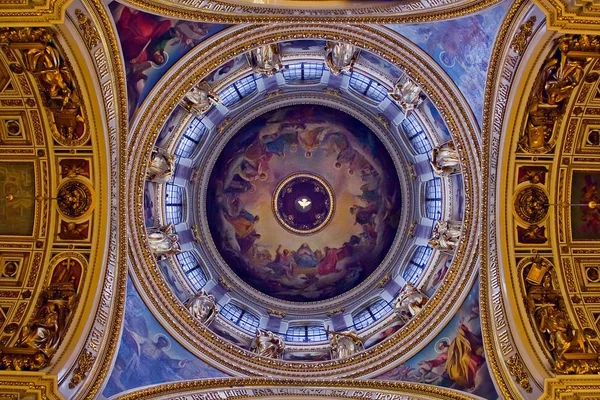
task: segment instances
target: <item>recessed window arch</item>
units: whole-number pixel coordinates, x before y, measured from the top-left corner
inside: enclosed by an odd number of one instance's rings
[[[171,183],[166,183],[165,206],[165,212],[167,224],[168,223],[178,224],[182,222],[183,216],[183,188],[178,186]]]
[[[441,219],[442,203],[441,178],[435,178],[430,180],[425,183],[425,207],[426,215],[429,219],[436,220]]]
[[[401,124],[402,129],[409,140],[413,148],[417,154],[428,154],[431,152],[432,148],[431,144],[423,128],[414,115],[415,114],[409,114],[408,117],[403,120]]]
[[[355,330],[360,330],[365,328],[371,325],[378,320],[382,318],[392,311],[392,305],[388,302],[383,299],[379,299],[373,303],[363,309],[357,313],[353,315],[353,322]]]
[[[298,326],[290,326],[287,331],[285,336],[285,340],[291,342],[314,342],[323,341],[327,340],[327,333],[322,325],[300,325]]]
[[[414,284],[418,281],[422,274],[430,258],[433,249],[429,246],[418,246],[412,256],[411,259],[405,268],[402,277],[408,282]]]
[[[238,102],[252,93],[257,90],[256,80],[254,74],[251,74],[235,82],[226,88],[218,94],[221,102],[224,106],[229,107]]]
[[[190,251],[186,251],[175,255],[183,271],[187,277],[194,288],[198,290],[202,289],[208,281],[207,275],[206,274],[196,259]]]
[[[203,137],[207,134],[209,130],[199,118],[194,118],[184,133],[179,141],[175,150],[175,155],[179,157],[188,158],[191,156]]]
[[[388,90],[385,86],[370,78],[358,72],[353,71],[350,76],[349,86],[354,90],[363,95],[377,102],[381,102],[387,95]]]
[[[319,82],[322,77],[324,69],[324,64],[316,62],[302,62],[298,63],[290,64],[285,68],[282,73],[287,83],[302,83]]]
[[[248,332],[254,333],[259,326],[260,319],[252,313],[230,302],[221,308],[220,314],[225,318],[241,328],[242,329]]]

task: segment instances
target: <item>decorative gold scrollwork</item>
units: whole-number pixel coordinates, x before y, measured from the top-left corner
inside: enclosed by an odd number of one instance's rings
[[[566,35],[558,39],[556,49],[546,60],[535,82],[528,105],[528,113],[526,127],[519,140],[519,147],[521,151],[528,153],[548,153],[553,149],[556,141],[555,129],[565,113],[566,106],[574,90],[579,84],[584,76],[584,69],[591,60],[600,56],[600,37],[585,35]]]

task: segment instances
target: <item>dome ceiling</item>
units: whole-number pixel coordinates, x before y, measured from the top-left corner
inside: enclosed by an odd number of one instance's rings
[[[378,267],[390,248],[397,229],[400,207],[399,183],[394,165],[384,146],[364,124],[340,111],[320,106],[300,105],[281,108],[267,113],[251,121],[232,137],[221,153],[214,167],[209,184],[206,212],[211,233],[218,249],[228,266],[246,282],[263,293],[281,299],[295,301],[317,301],[342,294],[362,281]]]

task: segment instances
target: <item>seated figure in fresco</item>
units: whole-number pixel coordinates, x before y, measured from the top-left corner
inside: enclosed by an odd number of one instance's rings
[[[332,335],[330,342],[331,359],[339,359],[349,357],[358,352],[364,350],[364,346],[362,341],[354,330],[349,331],[344,333],[332,331],[327,331],[327,333]]]
[[[257,329],[256,332],[255,337],[250,347],[250,351],[269,358],[282,358],[285,347],[284,341],[282,337],[270,331],[261,329]]]
[[[311,268],[317,266],[317,259],[314,253],[307,243],[303,243],[297,250],[294,256],[294,260],[297,266],[301,268]]]

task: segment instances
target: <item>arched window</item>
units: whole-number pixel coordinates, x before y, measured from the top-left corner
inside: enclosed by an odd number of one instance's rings
[[[441,217],[442,202],[441,195],[441,182],[440,178],[435,178],[425,183],[425,202],[426,216],[433,220],[439,220]]]
[[[282,73],[287,82],[309,82],[311,81],[316,82],[320,81],[323,74],[324,67],[324,63],[308,62],[302,62],[288,65],[286,69],[284,69]]]
[[[199,118],[193,119],[178,143],[174,153],[179,157],[188,158],[192,155],[197,146],[204,135],[208,133],[208,128],[204,124]]]
[[[223,90],[218,95],[221,101],[221,103],[227,107],[229,107],[255,91],[256,91],[257,87],[253,73],[237,81]]]
[[[409,116],[402,121],[401,126],[405,134],[409,140],[412,146],[417,154],[426,154],[431,153],[432,147],[422,127],[416,118],[413,114],[409,114]]]
[[[222,316],[241,328],[249,332],[254,333],[259,325],[259,318],[253,314],[239,307],[232,303],[229,303],[222,307],[220,313]]]
[[[357,72],[352,72],[350,78],[349,84],[351,88],[377,102],[381,102],[387,95],[387,91],[386,87],[366,76]]]
[[[195,289],[199,290],[204,287],[208,280],[206,275],[197,261],[191,252],[188,251],[177,254],[176,257],[182,269]]]
[[[392,307],[390,303],[382,299],[380,299],[367,307],[353,316],[353,320],[354,326],[356,330],[360,330],[367,327],[371,325],[376,321],[382,318],[392,311]]]
[[[411,283],[416,284],[429,260],[433,249],[428,246],[419,246],[415,251],[411,259],[405,269],[403,273],[403,277],[406,281]]]
[[[180,187],[173,184],[166,184],[165,207],[165,211],[167,223],[177,224],[182,222],[182,218],[183,196],[183,188]]]
[[[285,336],[285,340],[291,342],[314,342],[323,341],[327,340],[327,334],[322,326],[314,325],[316,326],[293,326],[289,327],[287,331]]]

